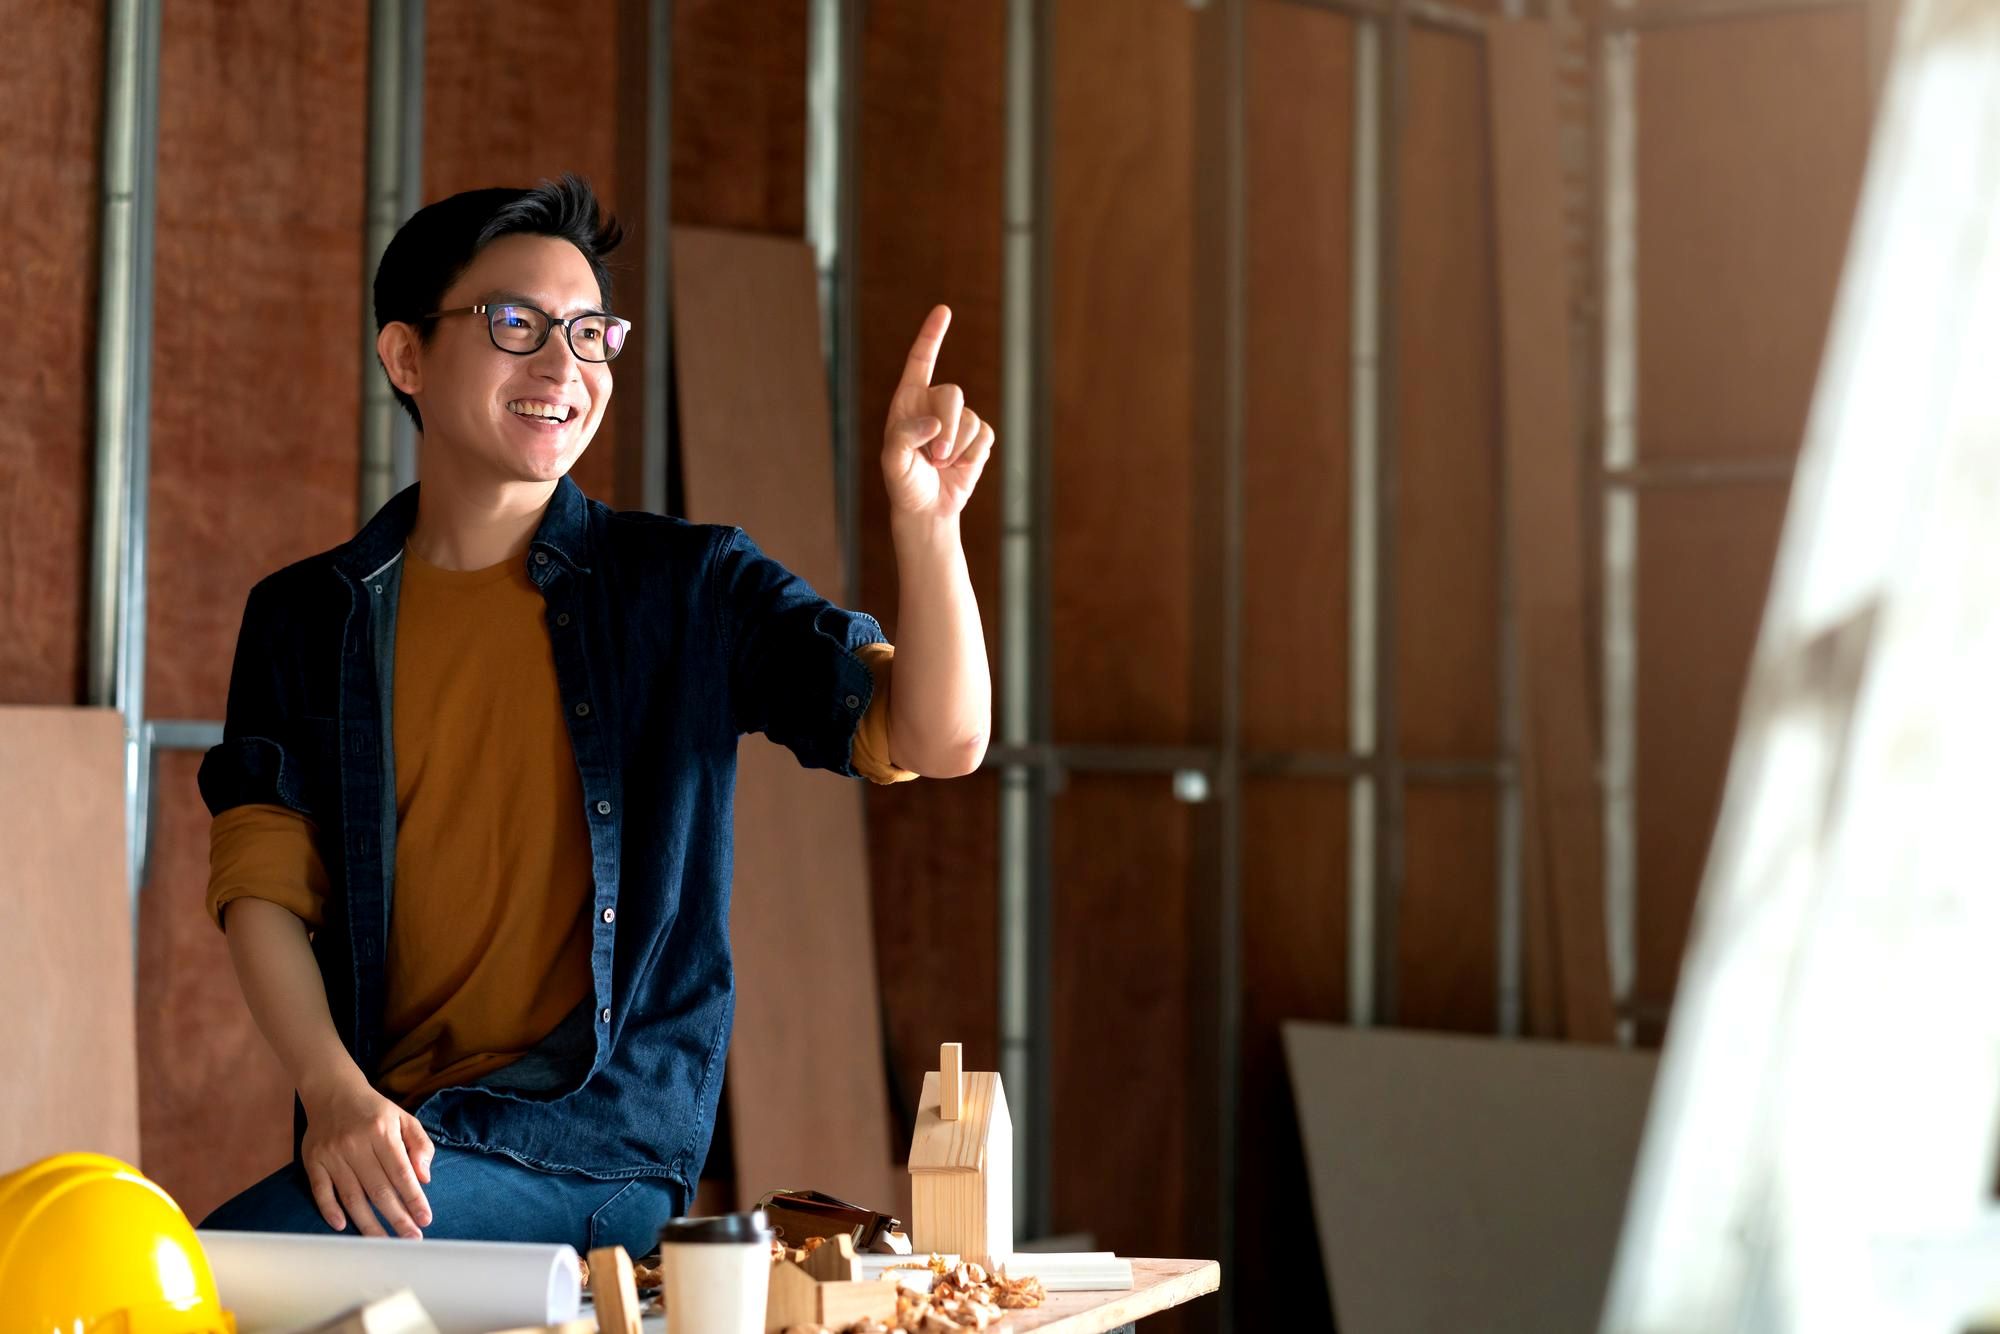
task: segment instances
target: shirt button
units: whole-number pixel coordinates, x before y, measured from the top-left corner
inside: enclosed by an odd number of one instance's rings
[[[546,552],[537,551],[534,556],[535,563],[538,565],[547,565],[549,558]]]
[[[606,923],[612,923],[615,919],[615,909],[607,907],[601,912],[602,920]]]
[[[589,716],[590,712],[590,705],[586,702],[578,702],[574,707],[574,711],[577,717],[581,718]]]
[[[611,1018],[611,1011],[608,1006],[600,1011],[600,1022],[608,1024]]]
[[[852,710],[860,708],[861,704],[860,698],[856,695],[851,694],[846,697],[845,702],[846,707]]]
[[[599,815],[608,815],[611,810],[611,803],[607,800],[599,800],[596,804],[596,810]]]
[[[556,619],[556,623],[560,628],[568,625],[570,621],[570,614],[566,613],[559,613]]]

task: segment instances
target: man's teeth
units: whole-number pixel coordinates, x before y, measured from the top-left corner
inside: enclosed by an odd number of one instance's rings
[[[517,400],[507,404],[508,409],[519,415],[548,419],[565,423],[571,415],[571,409],[565,405],[554,405],[522,400]]]

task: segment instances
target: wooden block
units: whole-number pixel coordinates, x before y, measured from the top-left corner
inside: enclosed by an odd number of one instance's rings
[[[962,1069],[962,1044],[954,1042],[941,1044],[939,1073],[940,1077],[940,1119],[947,1121],[960,1120],[963,1092]]]
[[[598,1327],[605,1334],[641,1334],[641,1309],[631,1259],[623,1247],[614,1246],[591,1251],[588,1258],[592,1293]]]
[[[820,1281],[796,1262],[781,1260],[773,1262],[767,1297],[765,1334],[778,1334],[791,1327],[820,1325],[840,1329],[865,1318],[891,1323],[895,1317],[897,1284],[893,1279],[870,1281]]]
[[[404,1289],[348,1311],[328,1322],[314,1327],[304,1334],[439,1334],[439,1330],[413,1292]]]
[[[893,1324],[896,1312],[897,1285],[892,1279],[872,1282],[846,1282],[822,1283],[817,1286],[818,1310],[816,1323],[838,1331],[866,1318]]]
[[[840,1235],[828,1239],[826,1243],[812,1251],[806,1258],[802,1267],[816,1280],[821,1282],[858,1280],[861,1276],[860,1267],[850,1236]]]
[[[768,1288],[765,1326],[766,1334],[779,1334],[792,1326],[816,1324],[817,1282],[799,1265],[788,1260],[779,1260],[772,1263]]]

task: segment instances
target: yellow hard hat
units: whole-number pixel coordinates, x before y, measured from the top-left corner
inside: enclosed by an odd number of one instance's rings
[[[0,1178],[0,1334],[235,1334],[235,1320],[220,1304],[208,1262],[188,1219],[171,1197],[131,1166],[103,1154],[69,1153],[47,1158]]]

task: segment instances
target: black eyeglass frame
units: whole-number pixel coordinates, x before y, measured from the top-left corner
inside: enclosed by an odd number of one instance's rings
[[[624,337],[629,335],[633,326],[630,320],[603,312],[588,312],[563,320],[526,302],[508,301],[478,304],[466,307],[433,312],[425,319],[436,319],[454,315],[477,314],[486,316],[490,341],[496,349],[511,355],[528,356],[539,352],[546,344],[552,331],[560,326],[568,349],[578,361],[594,364],[609,364],[622,354]],[[505,347],[498,339],[491,312],[504,309],[530,310],[548,322],[534,347],[520,349]],[[609,355],[601,358],[586,356],[576,349],[573,339],[572,327],[578,320],[603,319],[621,327],[620,346]]]

